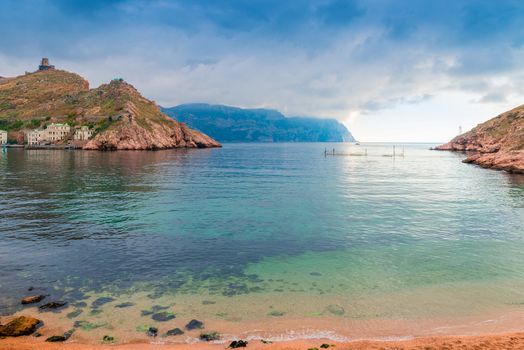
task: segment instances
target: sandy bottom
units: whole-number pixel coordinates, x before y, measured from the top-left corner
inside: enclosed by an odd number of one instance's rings
[[[524,349],[524,333],[505,334],[474,336],[457,336],[418,338],[409,340],[389,341],[365,341],[343,342],[328,342],[329,348],[349,350],[370,349],[384,350],[388,349],[402,350],[400,349],[433,350],[440,349],[444,350],[461,349]],[[204,350],[223,349],[228,346],[224,344],[196,343],[192,344],[173,344],[167,345],[138,342],[134,343],[117,345],[98,345],[75,343],[60,344],[43,342],[31,337],[0,340],[0,349],[5,350],[28,350],[32,349],[51,350],[55,349],[84,350],[124,349],[133,350],[164,350],[168,349],[181,350]],[[305,350],[313,348],[319,348],[323,343],[321,338],[317,340],[299,340],[266,344],[256,341],[249,342],[247,349],[254,350]]]

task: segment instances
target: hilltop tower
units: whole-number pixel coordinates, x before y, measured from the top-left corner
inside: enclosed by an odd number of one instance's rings
[[[49,64],[49,59],[47,58],[42,58],[41,63],[39,66],[38,70],[41,71],[50,70],[55,68],[55,66]]]

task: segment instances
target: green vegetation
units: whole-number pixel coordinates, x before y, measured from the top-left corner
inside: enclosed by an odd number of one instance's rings
[[[9,119],[7,120],[0,120],[0,130],[11,131],[17,130],[23,127],[24,123],[22,120],[18,119]]]
[[[96,125],[94,132],[97,134],[109,128],[114,122],[114,121],[110,116],[99,121]]]

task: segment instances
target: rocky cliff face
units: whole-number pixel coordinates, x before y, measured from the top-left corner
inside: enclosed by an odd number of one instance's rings
[[[95,136],[82,148],[93,150],[147,150],[173,148],[193,148],[220,147],[219,143],[202,133],[188,128],[185,124],[177,122],[165,115],[155,103],[145,98],[131,85],[121,80],[116,80],[91,90],[87,81],[76,74],[58,70],[49,70],[32,73],[0,82],[0,127],[9,130],[12,135],[21,132],[43,126],[50,122],[65,122],[73,126],[86,125],[95,130]]]
[[[163,112],[177,121],[182,122],[213,137],[222,142],[353,142],[354,138],[344,125],[333,119],[326,119],[302,117],[286,117],[281,113],[275,110],[265,109],[246,109],[222,105],[196,104],[185,104],[170,108],[164,108]]]
[[[448,143],[435,148],[438,150],[461,151],[466,152],[468,156],[463,162],[476,164],[483,167],[507,171],[517,173],[524,173],[524,105],[523,105],[500,115],[488,121],[477,126],[470,131],[456,137]]]

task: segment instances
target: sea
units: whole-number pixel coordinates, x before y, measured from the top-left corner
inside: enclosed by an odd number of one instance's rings
[[[29,314],[44,320],[45,325],[65,330],[76,329],[75,338],[98,343],[103,335],[113,334],[116,342],[139,340],[162,342],[196,342],[202,332],[218,332],[223,340],[240,338],[278,340],[322,338],[340,341],[365,338],[400,339],[421,335],[454,334],[510,330],[524,321],[524,177],[462,163],[465,154],[429,150],[437,144],[337,143],[250,143],[224,144],[223,148],[116,152],[9,149],[0,155],[0,315]],[[40,304],[23,306],[20,299],[37,293],[47,296]],[[64,308],[45,312],[37,307],[49,301],[68,302]],[[193,319],[202,322],[202,329],[189,330],[185,326]],[[183,335],[167,336],[168,329],[181,328]],[[146,334],[151,326],[159,330],[154,339]]]

